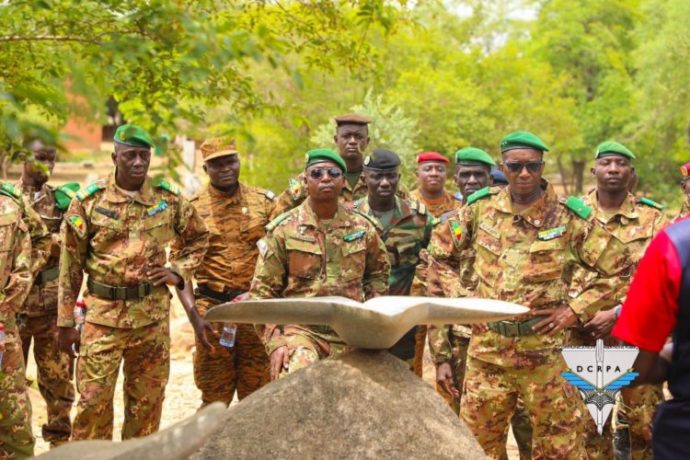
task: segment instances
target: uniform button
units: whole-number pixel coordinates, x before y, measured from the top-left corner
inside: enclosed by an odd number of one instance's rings
[[[537,227],[538,226],[541,224],[540,219],[539,221],[538,219],[534,221],[534,223]]]

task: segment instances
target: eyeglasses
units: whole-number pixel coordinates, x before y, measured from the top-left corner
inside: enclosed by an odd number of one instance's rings
[[[343,173],[339,168],[332,167],[334,168],[315,168],[310,170],[309,173],[310,177],[314,179],[321,179],[325,172],[332,178],[336,179],[341,177]]]
[[[529,161],[527,162],[504,162],[505,167],[512,173],[519,173],[525,168],[531,173],[535,173],[539,171],[544,163],[543,161]]]

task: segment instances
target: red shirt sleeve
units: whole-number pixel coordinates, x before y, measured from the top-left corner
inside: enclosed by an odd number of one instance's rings
[[[681,263],[676,249],[665,232],[661,232],[650,244],[638,267],[619,318],[612,331],[612,335],[630,344],[651,352],[659,352],[676,324],[681,280]]]

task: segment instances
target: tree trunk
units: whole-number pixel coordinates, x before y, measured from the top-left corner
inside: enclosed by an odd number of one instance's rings
[[[582,195],[583,193],[584,172],[586,163],[584,160],[573,160],[572,163],[573,168],[574,184],[574,193],[578,195]]]

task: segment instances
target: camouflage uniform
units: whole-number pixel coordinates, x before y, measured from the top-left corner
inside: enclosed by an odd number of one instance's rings
[[[355,203],[354,209],[363,214],[367,215],[378,223],[377,227],[384,242],[390,259],[391,269],[389,280],[389,295],[409,296],[416,268],[420,261],[420,251],[428,245],[432,230],[436,223],[436,219],[428,213],[424,205],[416,201],[404,200],[397,198],[393,216],[391,220],[387,225],[378,220],[374,212],[370,207],[367,198],[362,198]],[[415,327],[408,332],[390,351],[395,355],[407,361],[411,368],[418,376],[422,377],[422,366],[416,367],[416,338],[419,328]]]
[[[74,387],[71,381],[71,364],[69,355],[59,352],[57,345],[57,319],[58,269],[60,248],[59,231],[62,220],[62,213],[56,204],[54,189],[45,183],[39,191],[20,182],[16,185],[26,201],[40,217],[50,233],[50,241],[49,258],[46,264],[40,268],[35,281],[18,317],[19,332],[22,342],[24,359],[28,361],[28,353],[32,340],[34,341],[34,356],[38,372],[38,386],[47,408],[47,422],[42,428],[43,439],[55,446],[69,441],[71,431],[70,412],[75,395]]]
[[[675,220],[678,220],[688,216],[690,216],[690,198],[688,198],[683,204]]]
[[[169,373],[169,310],[171,294],[166,285],[155,287],[147,283],[146,272],[149,266],[166,264],[166,246],[175,238],[182,239],[183,249],[172,263],[172,270],[189,283],[193,271],[199,266],[208,245],[208,233],[204,224],[191,204],[179,195],[179,190],[165,181],[155,184],[148,178],[137,193],[131,196],[117,186],[114,173],[106,179],[99,180],[77,194],[66,213],[61,229],[61,247],[58,304],[58,327],[74,327],[73,310],[85,271],[89,276],[84,300],[88,308],[82,332],[80,354],[77,363],[77,388],[80,394],[77,414],[73,424],[73,439],[111,439],[113,426],[113,394],[120,364],[124,360],[125,417],[122,432],[123,439],[148,435],[158,430],[165,388]]]
[[[209,248],[195,276],[201,291],[197,290],[196,308],[203,317],[212,306],[223,302],[203,294],[204,290],[233,296],[249,290],[258,255],[257,241],[265,235],[265,226],[270,222],[269,217],[273,209],[275,196],[269,191],[240,184],[235,196],[228,196],[211,185],[204,188],[192,202],[209,229]],[[195,383],[202,393],[202,407],[215,401],[230,403],[236,390],[240,401],[269,381],[269,361],[263,346],[252,325],[239,324],[235,346],[227,348],[218,344],[223,323],[213,323],[216,334],[208,337],[215,348],[209,351],[197,338],[194,359],[194,375]]]
[[[44,264],[48,256],[46,249],[47,234],[39,219],[33,215],[31,210],[25,208],[20,194],[9,184],[2,184],[0,195],[0,244],[4,251],[0,255],[0,324],[4,325],[6,335],[5,346],[0,369],[0,459],[13,458],[25,458],[33,456],[34,441],[32,433],[30,400],[26,391],[25,364],[16,322],[16,314],[20,309],[30,290],[36,268]],[[38,243],[35,257],[32,258],[32,237]]]
[[[475,271],[478,277],[477,296],[514,302],[536,310],[555,308],[567,303],[577,315],[588,306],[599,305],[612,294],[609,286],[600,286],[582,293],[583,298],[567,298],[567,274],[589,269],[581,262],[582,244],[589,231],[586,207],[577,199],[566,201],[558,198],[550,185],[543,181],[544,194],[537,202],[519,214],[514,212],[508,188],[485,188],[468,197],[468,203],[434,231],[429,249],[428,286],[431,295],[453,297],[467,295],[467,288],[458,283],[463,254],[468,247],[476,250]],[[522,322],[514,321],[491,323],[487,332],[474,330],[470,341],[461,409],[461,415],[488,455],[493,458],[504,457],[508,423],[520,396],[529,411],[534,432],[532,451],[533,458],[586,458],[584,443],[579,434],[586,409],[576,390],[559,375],[567,368],[560,352],[565,340],[565,331],[552,336],[532,334],[531,326],[542,318]]]
[[[258,242],[260,254],[250,291],[250,298],[257,299],[328,296],[341,296],[362,302],[370,298],[387,294],[390,265],[384,245],[377,233],[374,224],[367,218],[340,205],[334,217],[326,222],[319,220],[306,201],[296,208],[276,218],[267,227],[267,236]],[[336,355],[345,349],[345,344],[330,327],[314,325],[267,325],[263,333],[267,354],[284,345],[288,347],[290,358],[288,369],[282,371],[281,375],[306,367],[323,358]],[[282,329],[282,335],[273,338],[273,333],[276,328]]]
[[[588,265],[596,269],[596,272],[579,272],[586,277],[574,280],[572,286],[582,290],[595,283],[599,275],[615,281],[616,294],[602,309],[609,309],[623,302],[631,279],[639,261],[651,240],[668,222],[659,205],[644,198],[639,200],[630,194],[615,213],[608,212],[602,209],[598,203],[596,190],[592,190],[584,199],[585,203],[594,210],[594,226],[591,233],[583,245],[583,258]],[[630,426],[631,450],[634,459],[641,458],[651,458],[651,423],[656,405],[663,400],[662,385],[643,385],[632,388],[627,388],[622,391]],[[587,445],[589,457],[593,459],[599,458],[603,459],[614,458],[609,419],[603,435],[597,433],[595,424],[590,418],[586,423]],[[594,346],[596,342],[579,329],[570,330],[569,346]],[[577,290],[570,295],[579,295]]]

